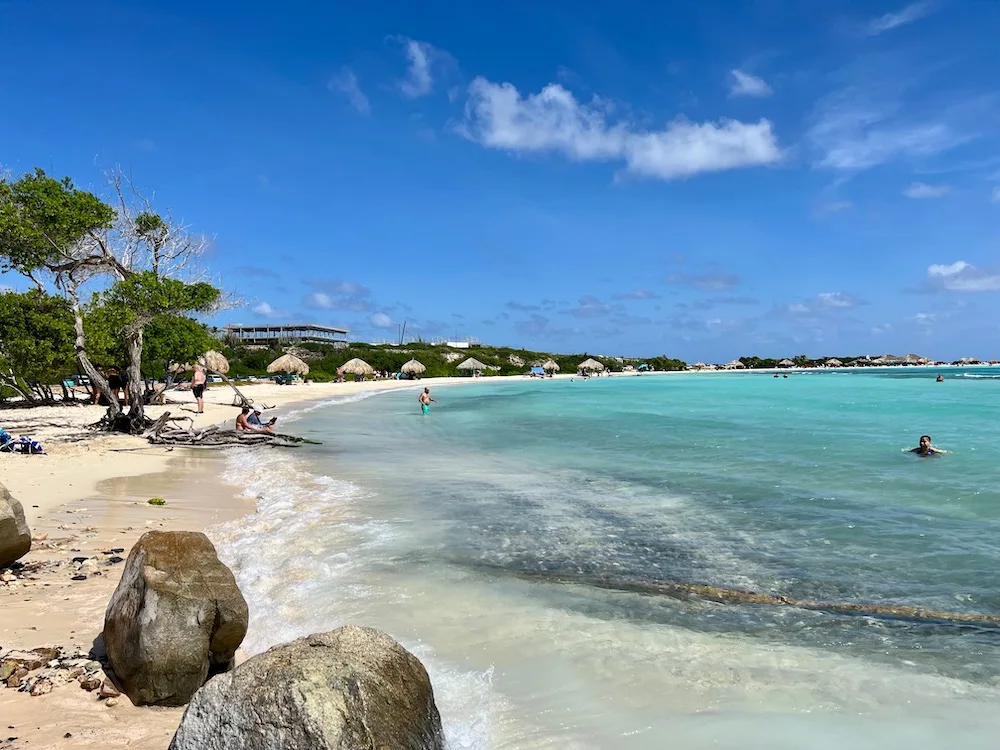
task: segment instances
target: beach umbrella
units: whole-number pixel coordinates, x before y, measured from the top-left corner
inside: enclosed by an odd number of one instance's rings
[[[210,350],[199,358],[199,363],[208,369],[218,374],[225,375],[229,372],[230,366],[228,360],[220,353],[214,350]]]
[[[825,362],[825,365],[829,367],[842,367],[843,363],[839,360],[835,358],[831,358]]]
[[[354,358],[345,363],[339,370],[344,373],[359,376],[368,376],[374,374],[374,370],[371,365],[359,358]]]
[[[270,363],[267,367],[267,372],[271,374],[278,373],[292,373],[302,375],[308,374],[310,369],[307,363],[295,356],[290,354],[285,354]]]
[[[487,365],[474,358],[470,357],[462,362],[457,366],[457,369],[463,371],[482,371],[487,369]]]
[[[786,358],[786,359],[781,360],[778,364],[779,367],[793,367],[795,363],[791,360]]]
[[[558,364],[553,360],[549,359],[541,365],[542,369],[547,372],[559,372],[560,368]]]
[[[578,371],[594,371],[599,372],[605,370],[605,366],[599,362],[591,358],[580,363],[577,368]]]
[[[426,371],[426,367],[422,363],[415,359],[411,359],[401,367],[401,372],[404,374],[420,375]]]

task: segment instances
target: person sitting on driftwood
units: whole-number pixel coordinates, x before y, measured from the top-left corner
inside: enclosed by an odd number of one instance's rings
[[[252,409],[248,406],[244,406],[236,420],[236,429],[245,431],[256,432],[273,432],[273,426],[276,421],[276,417],[265,424],[260,421],[260,410],[256,407]]]

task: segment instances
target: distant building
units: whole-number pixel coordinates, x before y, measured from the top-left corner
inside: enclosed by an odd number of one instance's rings
[[[325,344],[340,347],[347,346],[348,329],[312,324],[282,325],[251,325],[231,324],[225,328],[225,337],[234,343],[246,346],[260,346],[291,345],[305,343]]]

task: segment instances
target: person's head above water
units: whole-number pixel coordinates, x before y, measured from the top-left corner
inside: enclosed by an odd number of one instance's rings
[[[425,387],[424,392],[425,393],[429,393],[429,387]]]
[[[925,449],[930,447],[932,442],[931,436],[927,435],[922,435],[919,440],[919,446]]]

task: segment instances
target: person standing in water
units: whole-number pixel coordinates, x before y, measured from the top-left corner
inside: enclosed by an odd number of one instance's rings
[[[918,447],[909,450],[908,452],[914,453],[920,456],[927,456],[947,454],[949,452],[932,446],[932,441],[930,435],[923,435],[920,438]]]
[[[199,364],[195,364],[192,379],[192,392],[196,399],[197,407],[197,413],[204,413],[204,402],[203,398],[207,379],[205,368]]]
[[[420,395],[418,399],[421,409],[422,415],[428,415],[430,410],[430,404],[435,401],[430,395],[429,388],[425,388],[423,392]]]

